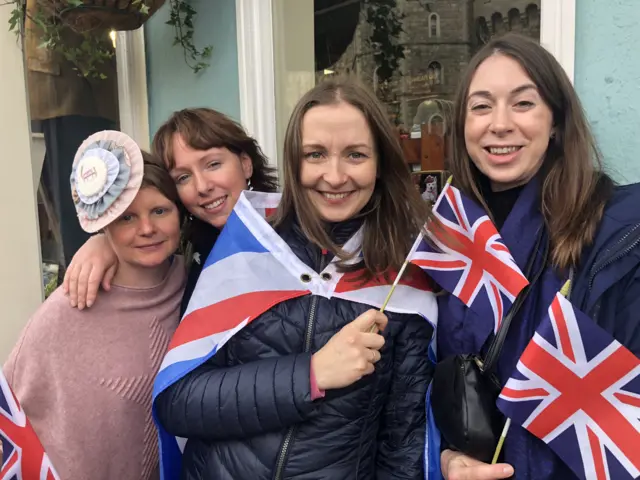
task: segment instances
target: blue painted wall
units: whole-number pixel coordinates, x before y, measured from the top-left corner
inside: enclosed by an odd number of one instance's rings
[[[160,125],[175,111],[187,107],[210,107],[221,111],[238,120],[240,115],[235,0],[194,0],[193,5],[197,12],[194,26],[196,47],[201,48],[206,45],[213,45],[213,52],[208,69],[196,74],[184,63],[182,47],[172,46],[174,37],[173,28],[165,24],[169,17],[169,1],[145,24],[145,43],[146,50],[150,132],[152,136]]]
[[[576,50],[575,85],[589,117],[605,159],[608,170],[615,178],[623,183],[640,182],[640,52],[640,0],[576,0]]]

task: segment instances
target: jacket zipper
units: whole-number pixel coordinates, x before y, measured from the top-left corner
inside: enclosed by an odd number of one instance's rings
[[[595,278],[598,273],[608,266],[626,255],[637,246],[640,244],[640,234],[635,235],[631,238],[631,242],[625,247],[624,246],[631,234],[640,228],[640,224],[636,224],[612,247],[605,252],[605,255],[609,254],[613,249],[613,254],[604,257],[601,262],[596,262],[592,268],[590,274],[588,286],[589,291],[592,289]],[[621,244],[622,248],[618,248]]]
[[[290,446],[295,432],[295,426],[289,428],[286,435],[279,454],[274,480],[281,480],[284,472],[284,469],[288,452]],[[305,334],[304,353],[310,352],[312,336],[316,315],[316,310],[318,301],[318,297],[314,296],[312,300]]]

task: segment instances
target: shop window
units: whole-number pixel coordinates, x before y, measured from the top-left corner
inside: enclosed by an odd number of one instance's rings
[[[370,87],[386,108],[389,119],[398,127],[398,131],[408,133],[412,136],[420,135],[422,125],[432,122],[434,131],[441,122],[444,130],[450,132],[451,115],[447,112],[467,63],[478,49],[496,35],[504,34],[515,25],[520,24],[520,32],[539,41],[539,28],[528,28],[533,19],[539,19],[541,0],[507,0],[493,1],[441,0],[437,2],[421,0],[273,0],[284,8],[298,8],[301,3],[313,9],[313,17],[304,28],[314,32],[314,78],[318,81],[334,72],[338,73],[351,72]],[[294,42],[288,42],[289,55],[299,55],[300,61],[312,56],[311,50],[305,51]],[[298,72],[293,67],[281,73],[280,77],[287,85]],[[297,22],[290,30],[300,32],[301,26]],[[469,14],[460,14],[470,3]],[[287,96],[287,106],[296,100]]]

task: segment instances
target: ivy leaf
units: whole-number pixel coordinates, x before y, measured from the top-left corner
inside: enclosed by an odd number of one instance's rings
[[[22,17],[22,12],[21,8],[16,7],[11,13],[8,23],[9,23],[9,30],[12,31],[19,31],[20,22]]]
[[[204,47],[201,51],[194,45],[194,20],[197,14],[195,8],[190,4],[190,0],[169,0],[170,8],[169,19],[164,23],[173,27],[175,35],[173,42],[173,46],[180,46],[183,51],[184,60],[188,67],[192,69],[194,73],[198,73],[209,66],[209,62],[205,61],[211,57],[213,49],[211,45]]]
[[[144,4],[142,4],[139,10],[142,15],[148,15],[150,11],[148,6]]]
[[[75,8],[83,6],[83,0],[67,0],[68,5]]]

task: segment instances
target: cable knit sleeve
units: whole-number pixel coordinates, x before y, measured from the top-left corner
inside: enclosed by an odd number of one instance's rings
[[[179,437],[198,438],[218,441],[228,439],[251,437],[266,432],[280,430],[305,420],[315,407],[312,398],[310,380],[311,354],[296,354],[265,359],[226,368],[224,349],[208,361],[171,386],[157,397],[155,405],[158,419],[168,432]]]

